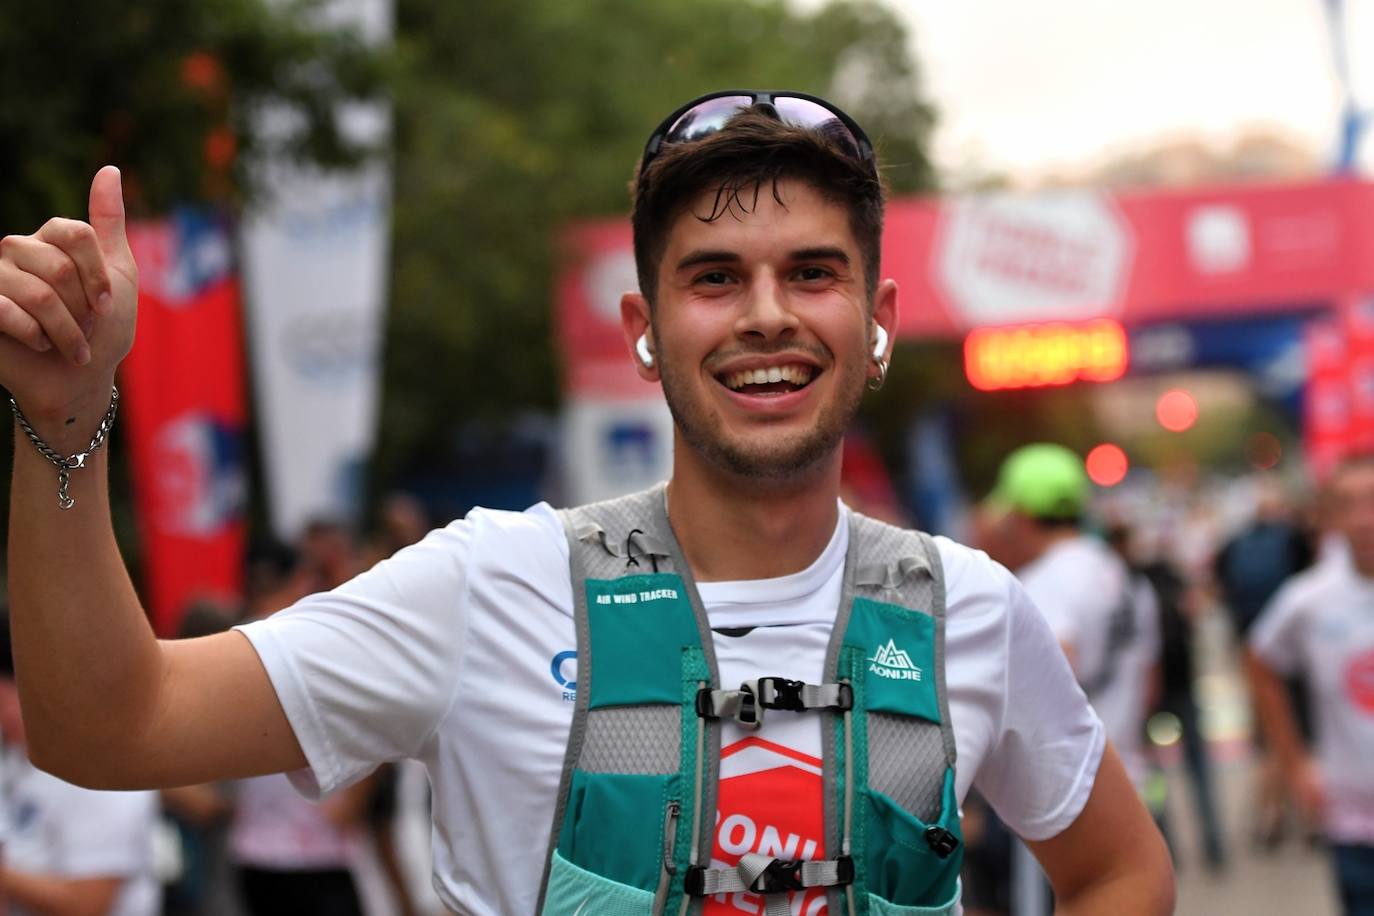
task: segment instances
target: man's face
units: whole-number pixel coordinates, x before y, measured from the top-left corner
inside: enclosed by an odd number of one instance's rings
[[[782,180],[774,187],[763,184],[755,201],[746,193],[747,212],[736,205],[713,222],[700,220],[716,206],[716,192],[704,193],[673,225],[661,264],[654,324],[655,360],[667,401],[681,434],[693,451],[718,468],[747,477],[781,480],[792,478],[834,454],[860,400],[872,362],[873,333],[863,279],[863,263],[844,205],[827,200],[803,181]],[[889,282],[880,287],[874,317],[890,329],[895,322],[895,287]]]
[[[1374,464],[1360,463],[1341,470],[1332,483],[1331,501],[1336,526],[1347,540],[1355,566],[1364,576],[1374,576]]]

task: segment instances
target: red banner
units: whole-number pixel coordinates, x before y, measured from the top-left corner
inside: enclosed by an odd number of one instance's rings
[[[236,601],[241,597],[246,534],[244,448],[246,408],[238,281],[233,273],[228,226],[214,218],[188,209],[167,220],[131,225],[129,235],[140,273],[139,317],[136,344],[122,368],[123,407],[130,435],[133,480],[144,560],[144,600],[159,636],[173,634],[189,602],[202,598]]]
[[[1132,325],[1155,320],[1243,315],[1330,303],[1351,290],[1374,289],[1374,184],[1349,178],[1318,182],[1111,194],[1089,190],[894,200],[888,207],[881,273],[898,281],[900,305],[899,336],[960,338],[971,329],[1053,321],[1078,322],[1107,317]],[[558,308],[571,388],[578,391],[584,364],[627,359],[617,308],[621,292],[636,287],[628,220],[576,224],[566,233],[568,264],[558,286]]]
[[[1304,343],[1307,362],[1307,381],[1303,405],[1304,445],[1309,463],[1315,476],[1321,480],[1350,448],[1351,428],[1351,413],[1348,380],[1348,348],[1343,332],[1341,315],[1335,314],[1330,317],[1312,320],[1306,326]]]

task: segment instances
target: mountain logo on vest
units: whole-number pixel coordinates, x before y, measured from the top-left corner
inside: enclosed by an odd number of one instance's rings
[[[908,653],[896,646],[894,639],[889,639],[886,644],[878,648],[874,656],[867,659],[870,663],[869,670],[880,677],[896,680],[922,681],[922,669],[913,663]]]

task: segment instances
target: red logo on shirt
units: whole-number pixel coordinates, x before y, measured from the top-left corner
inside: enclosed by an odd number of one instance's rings
[[[1345,683],[1346,691],[1353,705],[1358,709],[1370,715],[1374,715],[1374,650],[1370,650],[1350,660],[1345,669]]]
[[[822,764],[819,759],[756,737],[746,738],[722,750],[719,801],[713,857],[713,868],[733,867],[745,853],[756,852],[787,860],[796,859],[812,860],[825,858],[824,847]],[[766,903],[761,895],[742,893],[716,896],[705,901],[704,916],[738,916],[742,914],[764,915]],[[812,889],[792,897],[792,912],[801,916],[825,916],[828,910],[824,889]]]

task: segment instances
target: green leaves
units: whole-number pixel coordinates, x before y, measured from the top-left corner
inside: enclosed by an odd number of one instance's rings
[[[30,232],[53,214],[84,216],[84,189],[99,166],[112,161],[123,169],[131,216],[163,213],[174,203],[196,200],[236,201],[254,189],[242,164],[262,140],[248,121],[261,103],[271,97],[296,113],[300,127],[286,142],[288,149],[303,158],[327,164],[349,163],[366,153],[340,136],[333,116],[337,102],[381,95],[386,84],[388,56],[367,50],[352,33],[319,29],[311,18],[319,0],[283,4],[257,0],[143,0],[136,4],[86,0],[80,3],[24,4],[22,20],[0,24],[0,168],[7,179],[0,187],[0,233]]]

